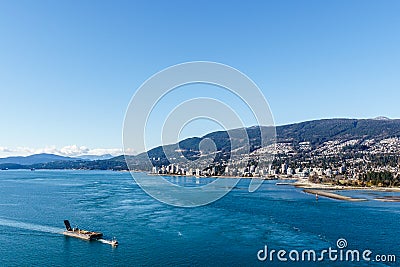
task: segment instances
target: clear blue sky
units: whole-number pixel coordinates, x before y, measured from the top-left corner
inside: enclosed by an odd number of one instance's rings
[[[18,147],[41,148],[50,146],[58,148],[73,145],[95,148],[121,148],[124,112],[134,92],[147,78],[164,68],[182,62],[198,60],[216,61],[233,66],[248,75],[262,90],[270,104],[277,125],[321,118],[346,117],[367,118],[381,115],[399,119],[400,76],[400,1],[394,1],[146,1],[0,1],[0,119],[2,126],[0,133],[0,148],[14,149]],[[188,135],[197,133],[188,131]]]

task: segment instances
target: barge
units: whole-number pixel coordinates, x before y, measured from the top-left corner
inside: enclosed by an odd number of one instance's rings
[[[99,232],[89,231],[77,228],[72,228],[68,220],[64,220],[64,222],[66,229],[67,230],[62,233],[66,236],[72,237],[89,241],[94,240],[99,241],[103,243],[109,244],[113,246],[118,246],[118,241],[115,239],[111,240],[107,240],[103,239],[103,233]]]

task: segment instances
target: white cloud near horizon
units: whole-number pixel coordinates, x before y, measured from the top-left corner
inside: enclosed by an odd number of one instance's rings
[[[0,146],[0,157],[21,156],[25,156],[44,153],[53,154],[63,156],[72,157],[76,157],[88,155],[94,155],[99,156],[107,154],[111,154],[113,156],[123,155],[123,149],[119,148],[97,148],[91,149],[85,146],[69,145],[70,146],[65,146],[61,148],[57,148],[56,146],[47,146],[43,148],[18,147],[14,149]],[[135,151],[127,151],[131,155],[136,154]]]

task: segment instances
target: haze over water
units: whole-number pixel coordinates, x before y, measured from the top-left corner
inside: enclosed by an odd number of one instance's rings
[[[172,207],[154,200],[137,186],[129,173],[101,171],[0,171],[0,243],[0,266],[53,265],[79,266],[112,265],[118,266],[135,265],[182,265],[186,266],[201,265],[281,265],[280,261],[260,263],[257,259],[257,252],[267,244],[270,249],[301,250],[308,249],[321,250],[330,247],[336,248],[336,242],[340,237],[347,240],[349,249],[370,250],[377,254],[395,254],[399,258],[400,236],[400,203],[384,203],[371,200],[379,195],[385,195],[389,193],[355,192],[345,194],[366,197],[371,201],[355,203],[332,200],[321,197],[316,201],[314,196],[303,193],[300,189],[289,186],[276,186],[276,181],[267,181],[254,193],[248,193],[249,180],[243,179],[227,196],[209,205],[197,208],[182,208]],[[64,219],[69,219],[72,225],[85,229],[101,231],[108,237],[116,236],[121,246],[116,248],[97,242],[88,242],[62,236]],[[188,186],[198,186],[211,180],[180,177],[166,177],[176,183]],[[304,266],[306,263],[290,264],[285,265]],[[156,180],[161,177],[151,177],[157,186]],[[353,266],[359,266],[367,263],[354,263]],[[317,263],[308,263],[311,267]]]

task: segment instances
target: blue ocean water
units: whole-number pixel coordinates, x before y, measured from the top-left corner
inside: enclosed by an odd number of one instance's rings
[[[105,171],[0,171],[0,261],[0,266],[140,266],[146,265],[163,266],[250,266],[258,265],[282,266],[397,266],[399,263],[355,262],[304,262],[298,263],[273,261],[259,262],[256,253],[267,245],[269,249],[300,250],[312,249],[319,251],[329,247],[336,248],[336,242],[340,237],[347,240],[349,249],[370,250],[375,254],[388,255],[395,254],[400,262],[400,203],[386,203],[374,201],[374,197],[393,193],[373,193],[366,191],[348,191],[344,194],[366,197],[370,201],[362,202],[343,202],[320,197],[318,203],[313,196],[291,186],[277,186],[275,181],[266,181],[256,192],[248,193],[249,180],[242,179],[230,193],[214,203],[199,208],[178,208],[161,203],[147,195],[134,181],[129,173]],[[64,219],[69,219],[72,225],[85,229],[102,231],[107,237],[118,237],[120,246],[116,248],[97,242],[89,242],[62,236]],[[165,177],[175,183],[187,186],[198,186],[213,180],[179,177]],[[162,179],[159,177],[152,177],[148,179]],[[142,172],[134,175],[147,175]]]

